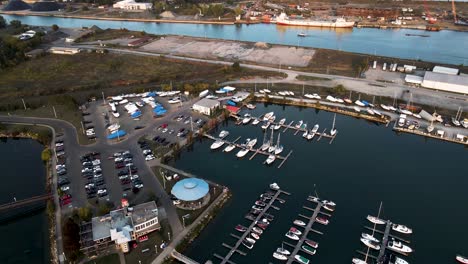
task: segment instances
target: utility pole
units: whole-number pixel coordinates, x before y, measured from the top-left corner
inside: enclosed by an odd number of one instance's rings
[[[54,106],[52,106],[55,118],[57,118],[57,114]]]
[[[23,98],[21,98],[23,105],[25,110],[27,110],[25,102]]]
[[[85,133],[85,129],[84,126],[83,121],[79,122],[81,123],[83,134]]]
[[[103,103],[106,104],[105,95],[104,97],[104,93],[102,90]]]
[[[168,238],[170,242],[171,239],[170,232],[168,232]]]

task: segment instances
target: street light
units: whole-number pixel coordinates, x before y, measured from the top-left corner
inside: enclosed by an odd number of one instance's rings
[[[169,231],[168,233],[168,240],[170,241],[171,240],[170,233]]]

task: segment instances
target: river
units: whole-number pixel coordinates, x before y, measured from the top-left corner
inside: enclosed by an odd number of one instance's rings
[[[276,44],[295,45],[307,47],[323,48],[391,57],[414,59],[459,65],[460,64],[468,65],[468,33],[445,30],[438,32],[428,32],[419,30],[401,29],[389,29],[385,30],[369,28],[339,29],[340,30],[328,29],[278,26],[271,24],[233,25],[178,24],[174,23],[134,22],[99,20],[52,17],[34,16],[2,15],[8,21],[15,19],[30,25],[50,26],[56,24],[62,27],[89,27],[96,25],[101,28],[111,28],[115,29],[126,28],[130,30],[143,31],[154,34],[171,34],[244,41],[265,42]],[[431,35],[428,37],[406,36],[407,33]],[[307,33],[309,37],[301,38],[296,35],[301,32]]]
[[[41,152],[44,147],[36,141],[27,139],[22,139],[18,140],[1,138],[0,141],[0,167],[2,182],[0,186],[0,204],[12,202],[15,196],[17,200],[24,199],[45,193],[45,169],[41,159]],[[4,221],[6,213],[2,213],[0,224],[0,232],[2,236],[0,243],[0,263],[16,264],[45,263],[50,263],[50,247],[48,227],[48,222],[45,210],[35,210],[25,216],[9,220],[10,221]]]
[[[246,257],[235,254],[231,260],[236,263],[280,263],[271,257],[273,252],[284,241],[290,240],[284,236],[294,219],[301,219],[297,214],[313,215],[301,207],[305,205],[313,206],[305,200],[307,196],[314,193],[314,183],[320,198],[334,200],[338,204],[328,226],[314,224],[314,228],[324,232],[323,236],[312,233],[308,237],[319,242],[318,253],[310,258],[312,263],[351,263],[352,256],[358,256],[355,250],[365,250],[359,239],[364,225],[371,226],[365,217],[369,214],[376,216],[381,200],[383,204],[382,217],[413,228],[414,234],[409,236],[401,235],[411,241],[410,245],[416,252],[405,258],[411,263],[454,263],[455,254],[468,255],[468,228],[466,224],[468,197],[466,190],[468,179],[466,171],[468,156],[462,146],[411,135],[393,133],[391,128],[346,116],[338,115],[336,121],[338,132],[336,139],[331,146],[324,137],[320,141],[308,142],[299,135],[294,136],[292,129],[281,134],[281,141],[284,146],[284,155],[293,150],[291,157],[281,169],[277,169],[279,162],[275,160],[275,166],[267,166],[262,164],[266,157],[258,154],[253,160],[248,160],[251,154],[242,160],[235,158],[236,149],[230,153],[210,150],[211,141],[207,140],[195,144],[194,151],[184,151],[175,166],[199,176],[229,187],[233,194],[232,199],[185,253],[201,263],[209,259],[219,263],[213,256],[214,252],[224,256],[227,252],[222,243],[232,245],[236,242],[229,234],[238,232],[233,229],[238,224],[248,225],[249,221],[243,218],[260,193],[266,190],[271,182],[276,182],[286,191],[291,192],[292,196],[282,196],[286,201],[279,211],[269,210],[276,218],[251,251],[241,246],[243,251],[249,252]],[[317,122],[321,125],[320,131],[331,126],[333,115],[327,112],[275,105],[257,104],[257,109],[253,111],[254,117],[273,110],[278,118],[286,117],[288,121],[302,119],[311,127]],[[231,122],[226,126],[219,127],[230,131],[229,139],[255,137],[261,142],[263,138],[261,128],[250,125],[238,127]]]

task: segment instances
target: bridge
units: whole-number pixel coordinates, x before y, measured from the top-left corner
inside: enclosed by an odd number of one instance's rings
[[[54,196],[53,195],[49,193],[47,194],[41,195],[17,201],[0,205],[0,212],[4,211],[5,210],[12,209],[25,206],[28,205],[38,202],[47,200],[52,198]]]
[[[171,254],[171,256],[178,260],[178,261],[182,262],[186,264],[199,264],[199,263],[180,253],[175,250],[173,250]]]

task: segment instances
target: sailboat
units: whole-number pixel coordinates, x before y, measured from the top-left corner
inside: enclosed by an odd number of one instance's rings
[[[268,153],[269,151],[270,153],[274,151],[275,149],[275,145],[273,144],[274,134],[273,135],[274,131],[272,128],[271,131],[272,132],[271,134],[270,145],[268,149]]]
[[[427,130],[430,134],[435,128],[433,125],[433,120],[431,120],[431,124],[427,127]]]
[[[288,250],[284,249],[283,243],[282,242],[281,248],[277,248],[276,252],[277,252],[283,255],[289,255],[291,254]]]
[[[337,131],[335,127],[336,112],[334,115],[332,128],[330,132],[330,135],[333,136],[337,133]]]
[[[274,152],[276,156],[277,155],[279,154],[283,151],[283,147],[284,146],[280,145],[280,134],[278,134],[277,144],[276,144]]]
[[[270,146],[270,141],[266,141],[266,137],[267,133],[265,131],[264,136],[263,143],[261,147],[260,147],[262,151],[266,151]]]

